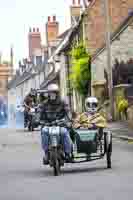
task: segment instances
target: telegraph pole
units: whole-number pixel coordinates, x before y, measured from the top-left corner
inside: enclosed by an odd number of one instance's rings
[[[113,90],[113,82],[112,71],[111,56],[111,48],[110,33],[110,21],[109,6],[109,0],[102,0],[103,2],[104,7],[105,19],[105,25],[106,41],[107,57],[107,61],[108,77],[108,87],[109,91],[110,107],[110,112],[113,120],[114,118],[114,105]]]

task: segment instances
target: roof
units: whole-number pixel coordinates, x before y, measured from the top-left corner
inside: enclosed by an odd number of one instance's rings
[[[63,37],[62,35],[63,38],[52,55],[49,59],[48,62],[50,62],[48,63],[53,62],[54,56],[58,55],[62,52],[65,51],[66,47],[70,45],[71,44],[70,39],[75,31],[77,30],[79,26],[83,19],[84,13],[85,12],[83,12],[79,19],[79,21],[74,25],[63,33]],[[59,69],[57,72],[52,74],[50,72],[50,76],[49,76],[46,78],[51,80],[46,80],[42,83],[41,88],[44,88],[45,83],[46,85],[50,83],[49,82],[53,81],[57,76],[59,73]]]
[[[66,47],[70,44],[70,39],[72,35],[77,29],[79,26],[79,25],[81,22],[83,16],[81,16],[78,23],[77,24],[72,26],[67,32],[65,36],[61,42],[59,44],[53,54],[48,61],[48,62],[52,62],[55,55],[59,55],[62,51],[64,51]]]
[[[115,39],[116,41],[116,37],[117,39],[123,31],[124,32],[127,27],[133,22],[133,11],[131,11],[127,17],[125,19],[120,25],[117,29],[111,36],[111,44]],[[97,49],[97,50],[92,58],[92,61],[96,59],[97,56],[101,53],[103,52],[101,51],[104,51],[106,47],[106,44],[103,44],[101,48]]]
[[[18,75],[18,74],[14,76],[14,77],[8,84],[8,89],[10,89],[14,87],[16,87],[21,84],[25,81],[35,76],[37,74],[32,74],[31,72],[34,68],[35,72],[39,73],[44,71],[45,65],[47,62],[47,60],[44,60],[46,61],[42,64],[37,66],[38,67],[34,66],[33,66],[29,72],[25,72],[21,75]]]
[[[51,79],[50,77],[41,84],[40,89],[43,89],[47,87],[49,83],[50,83],[57,79],[58,75],[59,75],[59,71],[55,73],[51,76]]]
[[[68,29],[62,33],[56,38],[60,39],[63,39],[68,33],[70,29],[71,28]]]
[[[10,89],[16,87],[20,84],[27,79],[29,79],[31,76],[32,75],[28,72],[24,72],[22,76],[21,75],[17,76],[19,75],[15,75],[13,79],[8,83],[8,89]]]
[[[83,12],[80,17],[78,22],[73,26],[70,28],[66,35],[64,39],[65,41],[60,49],[58,53],[59,55],[63,50],[64,52],[66,48],[70,45],[71,45],[71,38],[72,38],[74,33],[76,33],[79,27],[82,22],[85,12]]]

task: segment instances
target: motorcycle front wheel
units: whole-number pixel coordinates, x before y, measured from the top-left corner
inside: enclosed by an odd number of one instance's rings
[[[34,129],[32,125],[33,124],[29,124],[28,129],[30,131],[34,131]]]
[[[58,176],[60,173],[60,165],[58,157],[58,153],[57,148],[54,148],[51,153],[51,159],[53,170],[53,172],[54,176]]]

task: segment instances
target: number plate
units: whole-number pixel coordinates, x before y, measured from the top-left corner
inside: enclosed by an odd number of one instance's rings
[[[49,130],[51,134],[56,134],[57,136],[60,132],[60,131],[59,127],[56,127],[54,126],[49,128],[51,129]]]

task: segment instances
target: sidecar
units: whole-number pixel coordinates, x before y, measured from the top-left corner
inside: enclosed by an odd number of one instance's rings
[[[99,129],[85,129],[83,128],[79,129],[74,129],[75,135],[75,142],[73,152],[74,163],[93,161],[94,160],[102,159],[106,155],[107,164],[107,168],[111,168],[111,163],[112,145],[112,135],[110,131],[103,131],[102,135],[99,134]]]

